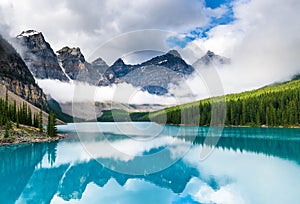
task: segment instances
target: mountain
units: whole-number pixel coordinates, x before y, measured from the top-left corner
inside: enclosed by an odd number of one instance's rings
[[[141,89],[155,95],[164,95],[168,93],[168,88],[170,84],[179,84],[182,79],[186,78],[194,72],[194,68],[183,60],[177,50],[171,50],[167,53],[153,58],[140,64],[131,65],[124,62],[121,58],[117,60],[109,67],[104,60],[99,57],[91,63],[87,62],[79,47],[75,47],[71,48],[66,46],[54,53],[49,43],[45,41],[44,35],[40,32],[29,30],[23,32],[17,36],[17,40],[24,48],[24,52],[23,56],[25,61],[36,79],[57,79],[61,81],[66,81],[73,80],[87,83],[92,85],[101,86],[108,86],[125,82]],[[193,65],[203,67],[213,64],[226,64],[230,63],[230,59],[217,55],[209,51]]]
[[[178,52],[172,49],[171,51],[163,55],[155,57],[147,61],[140,64],[134,65],[129,65],[125,64],[123,60],[119,59],[110,67],[106,70],[105,74],[108,79],[111,83],[117,83],[126,82],[136,87],[141,87],[143,91],[147,91],[152,94],[161,95],[168,93],[168,85],[171,83],[176,84],[182,79],[188,75],[192,74],[194,70],[192,66],[187,64],[180,56]]]
[[[193,64],[194,67],[198,66],[200,67],[214,65],[221,65],[230,64],[231,62],[232,61],[228,58],[227,58],[217,55],[213,52],[209,50],[207,53]]]
[[[24,62],[21,57],[11,45],[0,35],[0,83],[6,87],[11,91],[25,100],[34,105],[45,110],[48,110],[48,105],[46,99],[46,97],[41,88],[36,84],[33,76]]]
[[[42,33],[32,30],[27,30],[29,31],[24,31],[16,37],[17,41],[23,48],[22,56],[24,60],[30,69],[35,78],[42,79],[57,79],[61,81],[70,81],[66,75],[63,71],[58,62],[57,57],[54,52],[50,45],[45,39]]]
[[[80,48],[70,48],[67,46],[57,51],[58,55],[58,59],[61,63],[63,68],[64,68],[67,75],[73,80],[88,82],[89,84],[96,85],[100,84],[103,85],[107,85],[109,84],[108,80],[104,77],[103,73],[108,67],[108,65],[100,58],[97,59],[91,64],[86,61],[85,58],[81,52]]]

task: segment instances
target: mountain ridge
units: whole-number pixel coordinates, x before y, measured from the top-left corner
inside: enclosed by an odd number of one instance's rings
[[[63,81],[75,80],[98,86],[108,86],[124,82],[131,84],[136,87],[140,87],[142,91],[146,91],[151,94],[164,95],[168,93],[168,84],[176,84],[183,79],[190,75],[194,72],[194,68],[185,62],[180,55],[177,50],[171,50],[164,54],[152,58],[139,64],[132,65],[126,63],[120,58],[115,61],[111,66],[108,66],[104,60],[100,57],[92,62],[87,62],[79,47],[75,47],[71,48],[66,46],[56,52],[56,55],[50,45],[45,39],[42,33],[33,30],[23,31],[16,39],[23,47],[27,47],[24,56],[25,61],[37,79],[56,79]],[[205,62],[204,64],[216,61],[223,63],[227,62],[226,59],[209,51],[208,53],[199,60]]]

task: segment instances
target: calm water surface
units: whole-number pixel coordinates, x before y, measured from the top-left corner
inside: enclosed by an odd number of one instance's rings
[[[68,139],[57,142],[38,144],[28,144],[0,147],[0,203],[123,203],[127,204],[144,203],[166,204],[171,203],[228,203],[233,204],[252,203],[256,204],[279,203],[300,203],[300,129],[226,128],[213,152],[205,160],[200,160],[200,152],[210,145],[204,142],[210,128],[204,127],[187,127],[161,126],[150,123],[84,123],[58,127],[59,131],[70,134]]]

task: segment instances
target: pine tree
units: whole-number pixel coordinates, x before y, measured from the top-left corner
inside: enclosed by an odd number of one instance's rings
[[[19,114],[16,114],[16,127],[19,128]]]
[[[10,136],[9,131],[11,128],[11,123],[12,122],[8,121],[7,120],[5,128],[5,132],[4,137],[7,138]]]
[[[53,112],[50,112],[48,116],[48,120],[47,133],[49,137],[55,137],[57,135],[57,131],[55,126],[56,124],[55,125],[56,120],[55,115]]]
[[[39,116],[39,126],[40,132],[43,132],[43,114],[42,109],[40,109]]]

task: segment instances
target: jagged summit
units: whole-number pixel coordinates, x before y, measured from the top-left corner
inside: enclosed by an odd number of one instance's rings
[[[35,30],[26,30],[28,31],[23,31],[22,33],[17,36],[17,38],[28,37],[33,35],[37,35],[42,34],[42,33]]]
[[[213,51],[208,50],[205,55],[198,60],[193,64],[194,68],[196,66],[208,66],[214,64],[224,65],[225,64],[230,64],[230,62],[231,62],[229,58],[223,57],[214,53]]]
[[[36,78],[46,78],[63,80],[63,77],[68,78],[64,80],[70,80],[82,81],[93,85],[102,86],[108,86],[114,84],[125,82],[141,88],[153,94],[164,94],[168,92],[168,84],[176,84],[180,79],[185,78],[194,72],[194,67],[186,63],[177,50],[170,50],[166,53],[156,56],[151,59],[138,64],[127,64],[120,58],[115,61],[111,66],[108,66],[104,60],[100,57],[92,62],[87,62],[79,47],[70,47],[66,46],[54,53],[49,44],[45,40],[42,33],[33,30],[29,30],[21,33],[16,39],[26,45],[28,50],[24,59],[32,68],[31,70]],[[209,49],[206,54],[197,61],[198,64],[193,64],[199,68],[206,67],[212,64],[226,64],[230,63],[230,59],[217,55]]]
[[[181,58],[181,56],[177,50],[170,50],[170,52],[169,50],[167,54],[171,54],[176,57]]]
[[[45,39],[42,33],[34,30],[27,30],[29,31],[24,31],[16,37],[17,41],[23,48],[22,52],[22,56],[26,64],[36,79],[58,79],[62,81],[68,81],[68,78],[63,71],[58,62],[57,57],[54,52],[49,43]]]
[[[106,62],[100,57],[99,57],[93,61],[92,64],[92,65],[99,66],[108,66]]]
[[[70,59],[68,58],[72,59],[76,59],[79,60],[83,63],[85,62],[85,59],[79,47],[75,47],[71,48],[67,46],[66,46],[56,52],[59,54],[58,57],[61,60]]]
[[[215,53],[209,50],[208,50],[206,54],[208,57],[211,57],[215,56]]]
[[[122,58],[118,58],[113,65],[125,65],[125,63]]]
[[[101,58],[100,57],[98,58],[91,63],[91,65],[95,68],[93,69],[98,70],[99,73],[104,74],[105,72],[109,67],[105,61]]]

